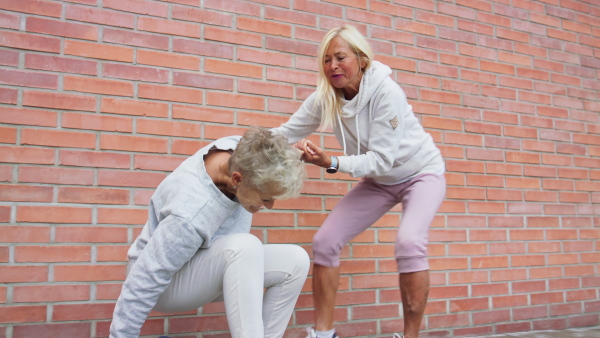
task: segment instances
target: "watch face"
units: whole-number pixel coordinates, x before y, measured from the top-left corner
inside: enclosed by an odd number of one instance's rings
[[[332,174],[337,172],[337,169],[334,167],[330,167],[326,169],[326,172]]]

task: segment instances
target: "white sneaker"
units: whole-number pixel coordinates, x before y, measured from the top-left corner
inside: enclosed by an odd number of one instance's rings
[[[400,336],[399,334],[395,333],[394,334],[392,337],[393,338],[404,338],[404,336]]]
[[[317,336],[315,330],[312,328],[307,328],[307,330],[308,336],[305,338],[316,338]],[[338,334],[334,332],[332,336],[329,338],[341,338],[341,337],[337,335]]]

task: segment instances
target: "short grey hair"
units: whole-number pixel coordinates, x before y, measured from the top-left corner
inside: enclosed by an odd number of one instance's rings
[[[306,175],[305,165],[301,159],[301,151],[288,143],[287,139],[280,135],[271,133],[268,129],[260,127],[253,127],[244,133],[244,134],[229,160],[229,172],[237,171],[241,173],[246,181],[251,187],[263,192],[270,187],[282,192],[282,193],[272,198],[283,199],[296,197],[300,194]]]

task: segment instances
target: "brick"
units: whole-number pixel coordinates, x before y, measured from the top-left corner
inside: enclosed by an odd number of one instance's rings
[[[373,319],[392,316],[397,317],[399,314],[399,306],[395,304],[391,305],[384,305],[362,306],[353,306],[352,319],[354,320],[369,319]]]
[[[0,143],[9,143],[16,144],[17,138],[17,130],[16,128],[8,127],[0,127]]]
[[[194,140],[182,140],[176,139],[172,141],[171,151],[173,154],[194,155],[198,150],[207,144],[207,143]]]
[[[170,320],[169,323],[170,324],[169,331],[170,333],[189,332],[201,332],[205,331],[226,330],[228,329],[227,321],[225,316],[210,316],[212,317],[188,318],[175,318]]]
[[[12,167],[8,166],[0,166],[0,181],[5,182],[11,182],[12,180]],[[1,212],[0,213],[2,216],[1,215],[0,219],[4,219],[6,216],[6,210],[5,210]]]
[[[105,150],[131,151],[138,152],[161,153],[166,153],[168,145],[167,140],[163,139],[148,137],[121,135],[112,135],[106,134],[100,136],[100,149]]]
[[[60,53],[60,38],[55,38],[47,37],[25,33],[4,31],[0,37],[0,45],[2,46],[20,49],[33,50],[54,53]]]
[[[61,243],[127,243],[127,228],[99,227],[94,227],[90,226],[82,227],[77,227],[70,226],[66,227],[56,227],[56,242]]]
[[[147,17],[138,17],[137,25],[137,29],[144,31],[148,31],[158,33],[196,38],[200,38],[200,24],[183,22]]]
[[[15,249],[15,262],[20,263],[40,263],[45,262],[49,263],[62,262],[89,262],[91,258],[91,248],[88,246],[57,246],[54,245],[50,246],[17,246]]]
[[[244,80],[240,79],[238,82],[238,92],[244,93],[255,94],[265,96],[274,96],[286,98],[293,98],[293,86],[264,82],[258,81]]]
[[[65,18],[69,20],[86,22],[110,26],[122,27],[131,29],[134,28],[135,17],[134,15],[108,9],[103,9],[94,7],[71,5],[66,6]]]
[[[46,320],[46,305],[36,305],[34,306],[6,306],[0,307],[0,323],[15,323],[38,322],[42,322]]]
[[[53,198],[53,188],[46,186],[20,185],[2,185],[2,189],[0,191],[0,201],[10,201],[17,202],[15,201],[32,202],[52,202]]]
[[[142,134],[148,134],[169,136],[199,138],[201,135],[201,125],[197,123],[180,122],[176,122],[160,120],[138,119],[136,125],[136,132]]]
[[[57,109],[91,111],[95,111],[96,103],[96,97],[70,94],[30,91],[23,91],[23,106],[30,106]]]
[[[133,85],[131,82],[112,80],[93,78],[71,76],[67,75],[64,79],[63,89],[67,91],[75,91],[98,94],[102,94],[122,96],[133,96]]]
[[[147,82],[168,83],[169,73],[167,70],[157,68],[125,65],[119,64],[105,63],[103,67],[103,76],[121,79]]]
[[[191,21],[200,23],[211,24],[221,26],[225,26],[230,27],[232,20],[232,15],[215,11],[211,11],[202,9],[186,7],[182,6],[172,6],[172,18],[185,21]]]
[[[21,132],[21,144],[42,145],[60,147],[88,148],[92,149],[95,147],[96,139],[96,135],[91,133],[74,132],[58,130],[32,129],[23,129]]]
[[[68,58],[56,56],[27,53],[25,56],[25,67],[31,69],[35,69],[59,72],[64,73],[74,73],[86,75],[96,75],[97,71],[97,61],[83,60],[72,58]]]
[[[65,113],[62,114],[61,124],[63,128],[67,128],[87,130],[115,131],[118,132],[131,132],[133,129],[133,122],[132,118],[112,116],[104,116],[93,114]]]
[[[127,253],[129,248],[128,244],[123,246],[98,246],[97,261],[100,262],[128,262]]]
[[[96,294],[97,298],[97,299],[108,300],[117,300],[117,299],[120,294],[122,286],[122,284],[119,284],[104,283],[100,284],[97,284]]]
[[[239,108],[255,110],[264,110],[264,99],[260,97],[244,95],[236,94],[225,93],[215,92],[208,92],[207,94],[206,103],[210,105],[225,107]]]
[[[278,38],[274,37],[266,37],[266,47],[270,50],[276,50],[282,52],[304,55],[311,56],[316,56],[317,52],[317,44],[295,41],[291,41],[287,39]]]
[[[232,78],[223,77],[197,74],[193,73],[173,72],[173,84],[178,85],[190,87],[223,90],[228,91],[232,91],[234,87],[234,82]]]
[[[204,30],[204,38],[208,40],[218,41],[235,44],[257,47],[262,47],[262,40],[261,36],[253,33],[248,33],[220,28],[207,26]]]
[[[15,105],[17,104],[18,96],[18,90],[14,89],[4,88],[0,88],[0,103],[3,103]]]
[[[60,17],[62,10],[62,4],[49,1],[37,0],[19,1],[17,2],[8,0],[4,0],[0,2],[0,8],[5,10],[46,16],[55,17]]]
[[[17,214],[16,218],[17,222],[32,223],[91,223],[91,209],[87,208],[50,206],[17,206]]]
[[[139,116],[161,117],[165,118],[168,117],[169,109],[168,104],[156,102],[137,100],[109,98],[104,98],[102,98],[100,111],[105,113],[130,115]],[[129,119],[121,121],[123,123],[130,120]],[[132,131],[130,129],[122,131]]]
[[[133,63],[133,49],[128,47],[115,46],[97,43],[79,41],[67,40],[64,43],[64,54],[106,60],[126,62]]]
[[[430,293],[430,299],[439,299],[460,298],[464,298],[468,296],[468,290],[466,286],[432,286]]]
[[[50,239],[50,227],[28,226],[24,225],[14,226],[9,226],[3,225],[0,229],[0,233],[4,242],[9,243],[47,243]]]
[[[308,85],[313,85],[318,81],[314,73],[310,73],[302,71],[287,71],[287,75],[283,70],[277,68],[273,68],[269,67],[271,68],[267,68],[267,80],[285,82],[301,84]],[[289,75],[295,78],[293,79],[288,79]]]
[[[82,337],[91,335],[91,327],[90,323],[59,323],[55,324],[22,325],[14,326],[13,329],[13,338],[21,338],[41,336],[47,335],[48,336],[59,336]]]
[[[147,219],[148,215],[148,211],[144,208],[145,209],[133,209],[111,208],[98,208],[98,216],[97,216],[99,224],[128,224],[141,225],[145,223]]]
[[[49,271],[47,266],[29,266],[22,265],[18,266],[0,266],[0,283],[23,283],[48,282],[48,275]],[[5,314],[0,316],[4,320],[0,320],[0,322],[6,322],[4,318],[8,318]],[[0,307],[0,309],[5,310],[7,307]],[[30,316],[29,319],[33,319]]]
[[[153,51],[139,50],[137,53],[137,62],[141,64],[173,68],[185,69],[194,70],[198,70],[200,66],[200,62],[199,58],[194,56],[180,55],[169,53]]]
[[[93,41],[98,39],[98,28],[94,26],[74,23],[34,17],[28,17],[26,23],[26,30],[30,32],[73,38],[78,39],[91,40]]]
[[[20,15],[9,13],[0,13],[0,27],[2,28],[6,28],[14,30],[19,30],[20,26]]]
[[[167,176],[161,173],[141,172],[120,171],[112,170],[102,170],[98,172],[98,185],[133,187],[144,187],[155,188]]]
[[[233,123],[233,111],[229,110],[209,108],[193,106],[189,106],[179,105],[173,104],[172,109],[172,117],[175,119],[180,119],[211,122],[229,123]]]
[[[258,33],[265,34],[275,35],[287,37],[291,37],[291,32],[292,30],[290,25],[271,21],[267,21],[253,18],[249,17],[238,17],[236,21],[236,28],[241,30],[245,30]]]
[[[220,60],[206,59],[204,63],[204,68],[206,72],[217,73],[227,75],[256,78],[258,79],[262,78],[263,71],[263,67],[254,65],[227,61],[225,60]]]
[[[241,1],[237,1],[237,0],[226,3],[220,1],[212,0],[206,0],[205,7],[217,10],[226,12],[230,12],[252,16],[260,16],[260,6],[256,4],[248,3]]]
[[[115,9],[121,11],[129,12],[153,16],[166,17],[168,16],[168,10],[169,12],[168,4],[163,4],[145,0],[133,0],[124,2],[117,0],[104,0],[102,4],[104,8],[108,8]]]
[[[230,46],[217,43],[209,42],[205,42],[194,40],[177,38],[173,38],[173,51],[176,52],[214,57],[226,59],[233,59],[233,48]]]
[[[279,21],[302,25],[312,27],[316,27],[316,16],[312,14],[305,13],[297,11],[271,7],[265,7],[265,11],[264,18],[270,20]]]
[[[57,89],[58,83],[58,79],[57,75],[33,72],[19,71],[10,70],[4,69],[0,69],[0,83],[9,85],[29,87],[34,87],[50,89]]]
[[[57,113],[48,111],[29,109],[0,107],[0,123],[15,124],[35,126],[57,127]]]
[[[114,168],[126,169],[130,167],[130,155],[126,154],[102,152],[71,150],[61,149],[60,151],[59,161],[60,165],[87,167]]]
[[[79,204],[81,203],[88,204],[86,203],[97,204],[128,204],[129,200],[129,193],[127,190],[94,188],[74,187],[61,187],[58,191],[58,203],[75,203]]]
[[[83,304],[76,304],[54,305],[52,316],[52,321],[72,321],[76,320],[80,321],[85,320],[106,319],[110,319],[114,310],[114,303],[92,304]]]
[[[109,28],[105,28],[103,32],[103,41],[118,44],[150,48],[154,49],[167,50],[169,47],[169,38],[161,35],[148,33],[136,32],[125,30]]]
[[[166,86],[146,84],[138,84],[138,97],[143,98],[189,103],[202,104],[203,98],[201,90],[186,88],[175,88],[171,86]]]

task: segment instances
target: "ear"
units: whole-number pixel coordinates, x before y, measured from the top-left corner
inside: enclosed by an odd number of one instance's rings
[[[232,184],[235,185],[239,185],[242,180],[243,176],[240,172],[236,171],[235,171],[231,174]]]
[[[363,57],[359,57],[359,61],[360,69],[364,71],[365,67],[366,67],[367,63],[364,59]]]

